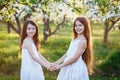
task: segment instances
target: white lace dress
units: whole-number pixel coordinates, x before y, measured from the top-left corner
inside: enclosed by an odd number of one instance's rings
[[[67,66],[61,68],[61,69],[58,75],[57,80],[89,80],[88,72],[87,67],[85,63],[82,58],[82,56],[80,56],[78,60],[75,62]],[[72,58],[75,54],[78,48],[78,43],[79,45],[80,40],[72,40],[68,49],[67,53],[67,57],[66,57],[64,62],[65,62]],[[83,51],[84,53],[84,50]]]
[[[44,80],[43,70],[42,69],[41,65],[37,63],[37,62],[32,59],[28,51],[26,50],[28,49],[22,49],[22,55],[21,68],[20,76],[20,80]],[[39,55],[35,46],[33,42],[32,44],[32,48],[35,54],[33,54],[37,57],[39,57]]]

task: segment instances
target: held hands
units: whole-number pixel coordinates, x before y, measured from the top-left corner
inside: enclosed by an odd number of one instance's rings
[[[63,65],[59,64],[51,63],[49,68],[48,69],[48,70],[53,71],[60,69],[62,66]]]

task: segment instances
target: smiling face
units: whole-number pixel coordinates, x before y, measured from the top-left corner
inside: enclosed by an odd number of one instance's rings
[[[27,26],[27,31],[26,32],[29,37],[33,37],[35,35],[36,31],[36,27],[33,25],[29,23]]]
[[[77,35],[82,34],[83,34],[84,30],[84,26],[81,22],[77,20],[75,23],[75,30],[77,34]]]

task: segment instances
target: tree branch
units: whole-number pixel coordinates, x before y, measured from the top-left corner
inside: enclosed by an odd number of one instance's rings
[[[8,20],[7,25],[13,29],[14,31],[20,35],[19,31],[14,27],[11,21],[9,21]]]
[[[80,9],[77,8],[69,4],[67,4],[68,6],[72,7],[73,9],[76,10],[78,13],[81,13]],[[66,4],[66,3],[65,3]]]
[[[119,18],[116,19],[118,20],[113,21],[111,20],[112,23],[108,30],[109,31],[113,28],[116,23],[120,20],[120,16]]]
[[[0,6],[0,10],[1,10],[5,7],[7,6],[9,1],[7,2],[5,2],[7,3]]]
[[[47,36],[50,36],[56,32],[60,27],[60,25],[64,24],[66,15],[64,15],[63,20],[62,22],[57,25],[55,30],[52,32],[50,32],[52,33]]]

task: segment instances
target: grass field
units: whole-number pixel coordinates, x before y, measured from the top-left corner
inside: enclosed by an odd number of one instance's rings
[[[109,44],[107,48],[103,45],[103,38],[104,28],[102,24],[92,24],[92,29],[93,43],[94,59],[95,57],[94,64],[94,73],[91,77],[90,75],[90,80],[120,80],[120,42],[120,31],[118,30],[111,30],[109,36]],[[0,23],[0,80],[19,80],[19,76],[21,59],[21,55],[19,49],[19,37],[13,30],[11,34],[8,34],[6,30],[6,26],[4,24]],[[45,42],[44,44],[42,40],[43,38],[42,32],[43,28],[40,24],[39,28],[39,36],[41,40],[41,49],[40,53],[48,60],[51,62],[53,62],[58,59],[66,52],[72,37],[72,29],[71,24],[67,24],[69,25],[64,25],[57,33],[52,36]],[[55,80],[58,73],[58,71],[52,72],[52,73],[44,69],[45,77],[46,80]]]

